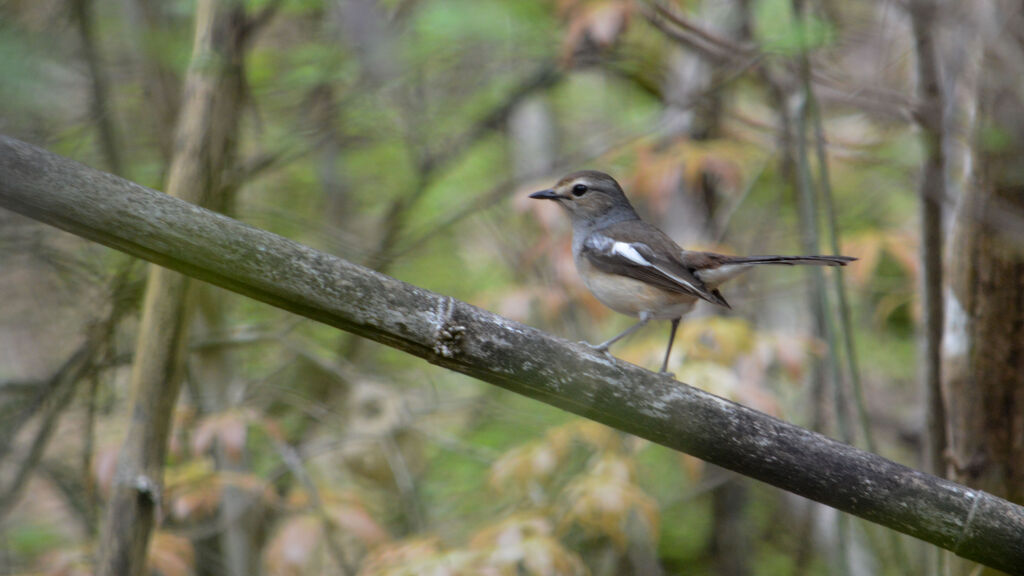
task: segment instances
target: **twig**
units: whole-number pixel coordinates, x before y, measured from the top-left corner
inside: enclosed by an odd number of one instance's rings
[[[337,572],[342,576],[354,573],[354,569],[347,560],[343,550],[335,538],[337,530],[327,512],[314,482],[306,471],[300,456],[291,446],[283,442],[273,441],[274,447],[281,457],[283,462],[291,472],[300,482],[308,495],[310,506],[316,514],[320,521],[324,532],[324,539],[327,549],[337,566]]]
[[[738,44],[728,38],[713,33],[691,22],[671,8],[656,0],[652,2],[656,12],[686,31],[706,41],[711,44],[733,53],[745,54],[749,56],[756,56],[758,51],[754,46]]]
[[[119,141],[114,123],[114,115],[110,107],[109,84],[100,62],[99,48],[95,36],[92,9],[92,0],[71,0],[71,10],[82,41],[82,54],[88,67],[91,84],[90,107],[100,136],[100,146],[108,166],[112,172],[123,175],[123,166]]]
[[[400,236],[404,231],[407,217],[423,198],[436,177],[466,150],[504,122],[513,109],[524,99],[540,90],[553,86],[564,77],[553,63],[545,63],[508,94],[505,100],[476,122],[466,131],[442,148],[443,152],[436,154],[425,154],[417,163],[419,172],[416,185],[410,194],[393,201],[384,220],[384,232],[378,245],[366,261],[369,266],[380,271],[386,271],[396,258],[396,247]]]
[[[244,22],[242,36],[249,40],[262,30],[273,18],[277,14],[284,0],[270,0],[259,12],[246,18]]]
[[[920,253],[923,270],[921,288],[923,307],[923,336],[925,342],[922,361],[923,381],[927,406],[927,450],[925,456],[931,472],[939,473],[943,470],[944,454],[947,448],[945,405],[942,400],[941,346],[944,315],[942,293],[943,275],[943,212],[942,201],[946,196],[946,161],[943,113],[945,106],[938,52],[933,33],[936,5],[928,0],[914,0],[908,5],[917,56],[918,94],[921,101],[917,116],[925,146],[926,160],[923,167],[919,187],[921,226],[921,244]]]
[[[641,4],[641,8],[648,22],[672,40],[715,62],[740,62],[752,58],[761,67],[767,55],[754,45],[738,44],[704,29],[663,4],[655,2]],[[915,106],[900,93],[868,87],[850,88],[831,75],[817,70],[811,70],[811,79],[816,83],[836,91],[836,97],[853,106],[890,118],[908,121]],[[662,18],[672,23],[675,27],[668,26]]]
[[[17,501],[25,484],[38,463],[49,441],[61,414],[73,398],[77,386],[83,379],[94,377],[100,363],[100,356],[107,348],[115,326],[132,308],[138,294],[128,280],[132,267],[130,262],[111,282],[111,306],[107,316],[93,322],[87,330],[85,341],[65,362],[42,389],[33,406],[23,410],[20,416],[12,426],[6,428],[0,446],[0,459],[4,458],[18,431],[37,411],[41,413],[41,422],[28,452],[14,477],[0,495],[0,518],[6,515]]]

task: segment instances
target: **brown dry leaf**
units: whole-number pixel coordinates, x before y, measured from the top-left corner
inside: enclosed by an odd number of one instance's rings
[[[857,257],[858,261],[844,270],[844,276],[849,278],[856,287],[866,287],[875,273],[881,255],[884,242],[883,236],[874,230],[858,234],[844,237],[842,244],[842,254]]]
[[[253,498],[257,498],[265,505],[276,506],[279,502],[279,497],[272,483],[254,473],[220,470],[218,472],[219,482],[222,487],[232,487],[240,490],[246,493]]]
[[[228,460],[235,463],[239,463],[242,459],[246,444],[247,439],[248,425],[247,419],[243,418],[239,413],[233,411],[226,414],[222,421],[220,429],[219,442]]]
[[[255,415],[247,411],[230,410],[225,412],[208,416],[201,419],[197,425],[192,437],[192,451],[194,455],[201,455],[212,449],[215,441],[229,460],[236,463],[241,461],[245,448],[249,423]]]
[[[893,315],[898,309],[904,306],[910,306],[910,313],[915,319],[919,317],[920,313],[919,301],[915,299],[913,293],[909,292],[893,292],[885,294],[876,304],[873,316],[873,322],[880,325],[885,323],[889,317]]]
[[[481,553],[477,551],[461,550],[442,552],[435,538],[410,540],[380,547],[364,561],[357,576],[492,576],[502,576],[497,574],[483,570],[480,563]]]
[[[486,527],[474,535],[470,540],[469,546],[473,548],[485,548],[497,546],[505,546],[517,544],[528,538],[539,535],[548,536],[553,533],[554,528],[548,518],[539,514],[526,512],[508,516],[497,523]]]
[[[387,532],[367,511],[355,498],[346,498],[327,506],[327,515],[342,533],[354,535],[367,549],[374,547],[390,540],[390,536]]]
[[[736,374],[728,367],[717,362],[701,360],[689,360],[676,370],[676,376],[681,381],[716,395],[736,401],[739,401],[739,380]]]
[[[631,460],[615,455],[604,455],[593,467],[590,473],[595,476],[599,476],[620,482],[628,483],[633,481],[635,476],[634,468]]]
[[[556,538],[534,538],[524,542],[521,560],[509,568],[515,570],[508,573],[516,575],[523,574],[533,576],[584,576],[590,574],[581,557],[561,544]]]
[[[907,274],[910,278],[912,282],[916,282],[919,276],[920,262],[918,256],[918,240],[911,234],[901,232],[886,235],[885,240],[885,246],[888,252],[900,263],[901,267]]]
[[[619,450],[621,446],[621,435],[615,430],[607,426],[588,419],[580,418],[547,432],[547,436],[552,443],[559,442],[568,449],[570,441],[580,442],[601,451],[612,450]]]
[[[711,361],[726,365],[734,363],[738,357],[752,351],[755,343],[755,334],[749,323],[741,318],[712,316],[710,317],[698,318],[682,323],[678,336],[678,341],[682,349],[687,350],[687,360]]]
[[[319,551],[323,538],[322,521],[313,515],[306,514],[291,517],[284,521],[275,532],[265,550],[263,557],[263,562],[268,574],[272,576],[299,576],[306,573],[307,568],[319,561]]]
[[[723,139],[708,141],[696,141],[680,138],[668,144],[642,141],[635,148],[636,157],[634,174],[627,187],[629,193],[645,200],[654,214],[668,210],[673,197],[683,191],[691,193],[700,190],[705,178],[713,178],[718,192],[728,195],[734,194],[743,189],[745,180],[748,176],[746,167],[757,165],[756,158],[764,155],[758,148],[730,139]]]
[[[557,470],[559,462],[564,458],[566,448],[560,445],[545,441],[536,441],[509,450],[491,465],[489,477],[492,487],[499,488],[511,485],[517,488],[524,489],[539,482],[545,481]]]
[[[563,526],[577,525],[588,533],[608,537],[618,548],[625,548],[628,542],[628,524],[632,514],[645,521],[648,534],[656,534],[658,530],[659,515],[656,502],[634,484],[617,480],[608,476],[588,475],[577,478],[566,489],[563,497],[566,507],[563,517]]]
[[[572,11],[585,2],[585,0],[554,0],[556,5],[556,12],[560,18],[566,18]]]
[[[217,435],[217,425],[216,414],[202,419],[198,424],[192,434],[191,450],[193,455],[201,455],[207,453],[212,447]]]
[[[470,547],[483,552],[481,570],[500,575],[571,576],[586,574],[586,568],[579,556],[564,547],[553,535],[553,526],[548,518],[535,514],[525,513],[511,516],[494,525],[487,527],[471,539]]]
[[[687,165],[686,177],[689,189],[696,190],[700,188],[702,180],[706,178],[713,178],[716,190],[727,192],[738,190],[743,186],[745,173],[740,163],[734,158],[720,155],[713,151],[709,152],[695,159]]]
[[[180,464],[166,470],[164,495],[171,516],[178,520],[192,520],[210,515],[219,505],[221,494],[220,478],[211,459],[199,459]]]
[[[278,420],[273,418],[264,416],[260,419],[260,423],[265,434],[270,438],[279,443],[285,443],[286,441],[285,437]]]
[[[783,369],[789,378],[794,381],[801,381],[807,364],[810,343],[807,337],[783,333],[771,335],[769,341],[773,347],[774,358]]]
[[[629,193],[647,201],[651,212],[657,214],[666,212],[674,195],[678,194],[684,171],[684,156],[678,145],[655,150],[651,145],[645,145],[637,150],[636,168],[629,186]]]
[[[196,487],[188,492],[177,494],[170,499],[170,514],[176,521],[194,520],[211,516],[217,509],[221,499],[221,487],[212,483]]]
[[[547,286],[537,285],[528,287],[514,286],[496,293],[483,304],[485,308],[495,309],[502,316],[522,322],[528,322],[535,312],[539,312],[540,318],[545,321],[552,321],[558,317],[568,303],[566,295],[562,290],[554,290]]]
[[[565,12],[567,19],[566,31],[563,42],[562,60],[566,64],[570,64],[575,54],[593,51],[603,51],[613,47],[626,30],[635,9],[632,0],[592,0],[585,2],[578,2],[568,7]]]
[[[537,298],[537,290],[527,287],[516,287],[504,292],[496,306],[497,313],[504,317],[521,322],[526,322],[530,317],[533,303]]]
[[[147,565],[150,572],[155,572],[165,576],[188,576],[194,573],[195,559],[195,552],[191,542],[188,538],[163,531],[157,531],[151,541],[148,554]]]

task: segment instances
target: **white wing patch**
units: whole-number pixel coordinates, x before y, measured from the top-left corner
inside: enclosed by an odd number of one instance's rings
[[[613,254],[621,256],[629,260],[635,264],[643,266],[653,266],[652,263],[642,256],[631,244],[623,242],[613,242],[610,252]]]
[[[623,258],[634,264],[655,269],[679,284],[688,288],[696,294],[703,294],[704,290],[696,286],[690,281],[677,275],[666,269],[651,262],[637,250],[637,246],[650,250],[647,245],[640,243],[631,243],[614,240],[606,236],[598,234],[592,234],[587,242],[590,247],[608,256]]]

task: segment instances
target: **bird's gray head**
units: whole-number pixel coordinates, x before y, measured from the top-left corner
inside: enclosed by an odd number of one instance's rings
[[[553,188],[533,193],[529,198],[553,200],[568,210],[576,224],[587,223],[601,223],[636,218],[636,213],[626,197],[620,185],[609,175],[599,171],[585,170],[569,174],[560,179]]]

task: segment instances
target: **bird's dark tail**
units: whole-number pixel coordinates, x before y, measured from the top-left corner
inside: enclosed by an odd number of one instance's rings
[[[850,262],[857,260],[857,258],[845,256],[811,255],[807,256],[788,256],[767,255],[763,256],[752,256],[731,258],[727,264],[758,264],[781,265],[810,265],[833,266],[844,266]]]

